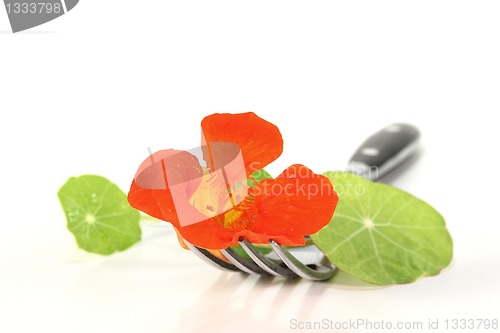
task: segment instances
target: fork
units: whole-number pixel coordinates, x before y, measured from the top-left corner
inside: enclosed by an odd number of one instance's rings
[[[267,276],[273,276],[285,278],[295,278],[300,277],[306,279],[320,281],[327,280],[334,276],[338,268],[327,258],[321,250],[314,245],[308,236],[306,236],[306,245],[301,247],[294,247],[288,248],[280,245],[274,240],[269,241],[271,252],[264,254],[250,242],[243,238],[239,239],[239,244],[250,259],[244,257],[237,253],[233,248],[229,247],[220,251],[229,262],[220,259],[207,250],[193,245],[184,240],[190,250],[204,261],[222,270]],[[385,127],[367,138],[355,152],[348,163],[346,170],[364,177],[373,181],[377,181],[381,178],[400,165],[418,150],[420,132],[415,126],[402,123],[397,123]]]

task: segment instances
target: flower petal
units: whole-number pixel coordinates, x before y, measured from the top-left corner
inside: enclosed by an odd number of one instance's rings
[[[178,224],[178,221],[170,191],[169,190],[149,189],[143,188],[138,185],[134,179],[128,194],[128,201],[132,207],[158,219]],[[161,207],[171,207],[169,212],[162,211]],[[154,197],[161,198],[158,202]]]
[[[144,161],[140,166],[134,178],[128,195],[128,199],[131,206],[152,216],[170,222],[177,227],[179,226],[179,214],[183,218],[195,216],[198,220],[207,218],[200,213],[195,208],[190,205],[188,200],[198,187],[203,173],[202,169],[196,157],[187,152],[170,149],[160,151],[153,154]]]
[[[259,117],[252,112],[237,114],[215,114],[205,117],[201,123],[203,139],[203,146],[211,143],[220,142],[229,142],[237,145],[241,150],[248,176],[255,171],[260,170],[280,156],[283,150],[283,140],[279,129],[273,124]]]
[[[236,231],[227,229],[222,226],[213,219],[209,218],[201,222],[178,228],[179,232],[184,239],[190,243],[199,247],[212,250],[220,250],[229,246]]]
[[[314,234],[330,222],[338,201],[338,197],[327,177],[315,174],[309,169],[302,165],[292,165],[275,179],[263,179],[253,193],[255,197],[255,205],[258,211],[257,221],[251,229],[252,233],[260,236],[256,238],[249,234],[245,234],[251,242],[260,243],[267,238],[276,240],[279,244],[291,246],[296,245],[303,245],[305,241],[304,236]]]
[[[203,171],[196,157],[188,152],[174,150],[170,149],[157,152],[146,159],[139,168],[134,178],[128,195],[128,199],[131,206],[152,216],[172,223],[178,234],[192,244],[208,249],[223,249],[230,245],[235,231],[223,227],[223,223],[217,222],[227,214],[231,214],[232,209],[212,219],[196,208],[190,200],[198,194],[201,188],[202,180],[211,179],[208,175],[203,175]],[[227,189],[223,183],[208,189],[207,195],[212,196],[221,191],[227,193]],[[214,202],[219,203],[224,200],[217,200]],[[217,175],[217,171],[211,175]]]

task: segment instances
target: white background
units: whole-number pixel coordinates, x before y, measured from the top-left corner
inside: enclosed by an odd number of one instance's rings
[[[346,320],[364,318],[376,321],[427,321],[431,319],[464,318],[500,319],[499,283],[498,144],[500,137],[495,116],[500,110],[500,3],[493,1],[353,1],[340,3],[329,1],[82,1],[64,17],[22,33],[12,34],[5,11],[0,7],[0,206],[0,332],[18,332],[292,332],[290,321]],[[318,172],[343,168],[354,149],[367,135],[392,122],[405,121],[417,125],[422,131],[422,153],[390,182],[432,203],[445,217],[454,241],[454,263],[438,277],[425,278],[409,286],[373,287],[342,274],[327,282],[265,280],[217,271],[178,246],[170,226],[144,225],[144,241],[123,253],[102,257],[79,251],[71,234],[65,228],[65,220],[55,193],[69,176],[89,173],[107,176],[126,191],[138,165],[147,155],[147,147],[189,149],[200,143],[200,119],[214,112],[239,112],[251,110],[280,127],[285,141],[284,154],[267,169],[275,175],[292,163],[303,163]]]

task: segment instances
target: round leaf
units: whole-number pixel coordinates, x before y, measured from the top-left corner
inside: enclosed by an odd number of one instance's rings
[[[379,284],[408,283],[424,276],[436,275],[449,264],[452,258],[452,241],[442,216],[433,208],[423,201],[403,191],[385,184],[375,183],[350,173],[334,172],[324,173],[331,181],[340,198],[337,208],[331,222],[311,238],[326,255],[340,269],[368,282]]]
[[[78,177],[72,177],[59,189],[58,196],[67,219],[67,227],[73,234],[80,248],[90,252],[101,254],[109,254],[127,249],[141,239],[141,230],[139,225],[140,213],[129,205],[125,193],[118,187],[107,179],[100,176],[90,175],[85,175]]]

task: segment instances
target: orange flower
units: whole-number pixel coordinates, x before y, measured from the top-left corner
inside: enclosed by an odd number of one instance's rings
[[[292,165],[275,179],[265,179],[248,187],[247,178],[255,171],[260,170],[280,156],[283,148],[282,137],[277,127],[250,112],[241,114],[215,114],[204,118],[201,124],[203,143],[198,155],[205,161],[205,167],[201,165],[196,154],[184,151],[162,150],[152,155],[141,164],[129,191],[128,198],[132,206],[152,216],[172,223],[181,237],[194,245],[208,249],[219,250],[235,243],[242,237],[253,243],[267,243],[271,238],[285,246],[304,245],[306,236],[317,232],[331,220],[338,198],[329,180],[325,176],[315,174],[303,165]]]

